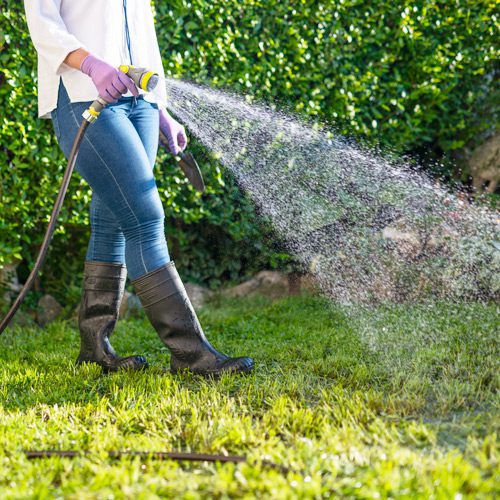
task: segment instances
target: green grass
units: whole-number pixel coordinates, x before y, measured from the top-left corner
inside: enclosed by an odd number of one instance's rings
[[[252,376],[211,380],[166,374],[167,353],[146,320],[120,322],[113,343],[122,354],[144,353],[152,366],[144,373],[102,375],[98,367],[74,367],[79,335],[73,322],[50,324],[46,329],[30,328],[8,330],[0,340],[1,451],[0,494],[1,498],[58,497],[68,498],[247,497],[283,498],[337,496],[356,498],[489,498],[498,494],[498,338],[497,307],[477,304],[381,307],[350,312],[320,299],[304,297],[272,303],[261,299],[213,303],[199,314],[208,336],[217,347],[232,354],[253,354],[257,369]],[[107,450],[189,451],[248,455],[250,464],[181,464],[170,461],[107,458]],[[90,456],[73,459],[54,458],[29,461],[22,449],[49,449],[90,450]],[[261,459],[271,460],[294,470],[287,475],[262,465]]]

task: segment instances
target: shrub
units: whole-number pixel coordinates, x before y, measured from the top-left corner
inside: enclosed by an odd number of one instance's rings
[[[235,1],[175,0],[155,3],[158,37],[167,74],[243,91],[258,99],[277,100],[282,106],[335,125],[339,131],[404,152],[431,150],[439,155],[474,142],[474,138],[498,123],[494,103],[497,96],[493,82],[498,71],[497,22],[494,2],[478,0],[423,0],[398,2],[366,0]],[[30,265],[41,241],[65,163],[53,136],[50,122],[36,119],[36,54],[30,42],[21,2],[6,1],[0,15],[0,96],[3,111],[0,120],[0,191],[2,199],[0,222],[0,264],[23,258]],[[188,277],[215,285],[226,279],[237,279],[255,270],[280,261],[284,257],[266,244],[250,201],[241,196],[235,183],[196,143],[192,148],[203,166],[209,188],[203,198],[190,188],[170,160],[160,154],[158,172],[159,186],[167,217],[167,230],[171,251]],[[78,176],[74,176],[41,286],[50,291],[77,285],[88,236],[88,187]],[[65,262],[65,271],[61,273],[61,262]]]

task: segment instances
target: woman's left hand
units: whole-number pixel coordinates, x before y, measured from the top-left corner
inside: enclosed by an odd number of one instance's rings
[[[160,130],[167,137],[169,150],[172,154],[176,155],[185,150],[187,143],[187,136],[184,127],[180,124],[164,109],[160,109]]]

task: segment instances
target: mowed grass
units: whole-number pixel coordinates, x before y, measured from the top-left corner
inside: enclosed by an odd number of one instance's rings
[[[498,307],[478,304],[382,307],[349,311],[318,298],[302,297],[272,303],[263,299],[214,302],[199,313],[209,339],[222,350],[235,355],[252,354],[256,360],[256,371],[252,376],[210,380],[164,373],[169,355],[146,320],[120,321],[112,342],[122,354],[143,353],[152,365],[147,372],[103,375],[97,367],[77,367],[73,364],[78,351],[78,333],[74,322],[58,322],[43,328],[11,328],[0,339],[1,452],[0,498],[53,497],[77,498],[234,497],[298,498],[337,496],[351,498],[492,498],[498,493],[498,327]],[[247,464],[183,463],[134,458],[110,459],[107,451],[167,451],[172,450],[247,455]],[[88,457],[27,460],[22,449],[86,450]],[[262,464],[265,459],[292,469],[287,474]]]

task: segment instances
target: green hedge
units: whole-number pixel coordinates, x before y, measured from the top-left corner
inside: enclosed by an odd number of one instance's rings
[[[430,150],[439,155],[471,143],[482,133],[496,124],[494,81],[498,71],[498,26],[494,2],[476,0],[436,1],[330,0],[265,0],[173,0],[155,2],[158,37],[167,74],[242,91],[263,100],[277,100],[282,107],[334,124],[339,132],[391,147],[398,152]],[[0,177],[1,210],[0,221],[0,264],[21,258],[30,265],[41,240],[65,163],[54,138],[50,122],[36,119],[36,57],[25,23],[22,2],[6,1],[0,13]],[[203,198],[193,191],[168,159],[160,155],[158,171],[159,185],[167,216],[167,231],[171,251],[188,278],[217,285],[221,280],[237,279],[263,266],[274,265],[284,257],[266,244],[250,202],[241,196],[232,179],[195,143],[193,149],[203,166],[209,188]],[[73,181],[41,285],[44,289],[66,295],[78,289],[78,277],[88,235],[88,214],[89,190],[77,175]]]
[[[194,1],[175,0],[167,2],[156,2],[158,31],[167,69],[172,75],[188,77],[238,89],[264,99],[276,98],[293,109],[334,123],[340,132],[372,138],[399,151],[408,151],[428,145],[446,152],[466,144],[492,124],[492,106],[495,102],[493,79],[498,70],[498,28],[496,2],[473,0],[417,1],[349,0],[311,1],[256,0]]]

